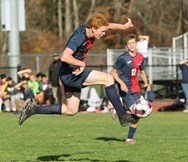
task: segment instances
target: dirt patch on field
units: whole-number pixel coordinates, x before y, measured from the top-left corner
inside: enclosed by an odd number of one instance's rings
[[[156,101],[152,102],[152,104],[153,112],[157,112],[159,108],[166,106],[172,105],[174,102],[175,101]]]

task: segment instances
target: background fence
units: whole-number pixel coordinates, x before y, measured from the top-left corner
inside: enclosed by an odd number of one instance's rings
[[[148,76],[150,84],[156,85],[159,84],[163,86],[166,86],[176,87],[176,92],[171,92],[174,93],[178,93],[178,85],[177,85],[181,80],[181,74],[178,65],[179,61],[185,59],[185,57],[188,58],[188,53],[185,53],[187,50],[180,48],[150,48],[149,51],[149,60],[147,68],[146,67],[146,72]],[[5,74],[9,75],[11,69],[15,69],[19,70],[25,68],[30,68],[34,73],[41,72],[48,74],[48,70],[49,66],[53,59],[52,55],[42,54],[22,54],[19,59],[20,59],[20,65],[16,67],[8,67],[9,56],[5,55],[1,55],[0,58],[1,62],[0,67],[0,74],[6,73]],[[109,49],[108,48],[107,53],[95,53],[93,54],[89,53],[86,59],[86,66],[89,68],[106,72],[110,72],[110,70],[112,67],[117,57],[125,51],[127,49]],[[105,94],[103,93],[104,90],[102,86],[100,86],[97,88],[101,95]],[[154,86],[154,90],[158,90],[158,86]]]

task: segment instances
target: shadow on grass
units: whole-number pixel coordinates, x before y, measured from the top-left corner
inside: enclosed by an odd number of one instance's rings
[[[47,162],[50,161],[63,161],[61,162],[66,161],[81,161],[96,162],[131,162],[129,161],[124,160],[112,161],[106,160],[102,160],[87,158],[71,158],[67,159],[67,158],[72,156],[73,155],[75,154],[62,154],[60,155],[50,155],[42,156],[37,158],[37,161],[43,161]],[[83,152],[81,153],[74,153],[77,154],[94,154],[91,152]],[[66,159],[61,159],[64,158]]]
[[[119,139],[110,137],[99,137],[94,139],[98,140],[109,141],[119,141],[123,142],[124,140],[123,139]]]

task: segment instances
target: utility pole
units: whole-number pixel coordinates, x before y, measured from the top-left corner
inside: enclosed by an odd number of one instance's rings
[[[9,60],[9,67],[18,67],[16,66],[20,65],[20,40],[19,36],[18,21],[18,5],[17,0],[10,0],[10,17],[11,21],[10,25],[11,29],[9,32],[9,54],[8,52]],[[13,79],[13,80],[17,82],[17,69],[15,68],[10,68],[9,73],[9,74]]]
[[[17,72],[17,68],[19,64],[20,66],[20,42],[19,31],[25,31],[25,9],[24,0],[1,0],[1,30],[7,32],[8,32],[9,39],[9,43],[8,62],[8,66],[10,67],[9,74],[16,83],[18,81]]]

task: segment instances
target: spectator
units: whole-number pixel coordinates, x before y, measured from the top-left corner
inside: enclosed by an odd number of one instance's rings
[[[33,73],[32,72],[29,76],[29,78],[28,82],[29,86],[32,90],[34,94],[35,95],[39,94],[41,90],[40,91],[40,86],[39,82]]]
[[[4,104],[7,112],[8,111],[16,111],[16,109],[17,108],[13,107],[11,100],[11,96],[14,92],[14,83],[11,77],[8,77],[7,80],[8,84],[5,90],[5,92],[3,96]]]
[[[138,53],[141,53],[144,57],[144,65],[147,66],[148,64],[148,51],[149,37],[148,35],[139,35],[138,38],[137,45],[137,49]]]
[[[2,112],[2,102],[3,104],[2,95],[2,87],[1,76],[0,78],[0,112]]]
[[[182,85],[181,83],[182,87],[183,91],[184,91],[185,99],[186,100],[185,103],[186,103],[185,106],[185,110],[182,111],[188,113],[188,57],[186,60],[180,61],[179,66],[181,70],[182,74]]]
[[[46,74],[43,74],[41,78],[41,86],[43,94],[43,104],[49,105],[54,103],[54,98],[52,92],[52,88],[50,84],[48,84],[48,78]]]
[[[31,87],[32,92],[33,91],[36,101],[38,104],[42,104],[43,102],[43,93],[41,92],[40,85],[39,81],[37,79],[33,73],[30,73],[28,83],[30,89]]]
[[[7,111],[8,108],[8,111],[16,111],[15,99],[18,98],[18,100],[21,96],[21,93],[20,93],[16,90],[14,86],[15,86],[15,83],[11,77],[8,77],[7,79],[8,85],[5,91],[5,94],[3,98],[4,99],[4,103]]]
[[[59,53],[55,52],[54,54],[53,52],[53,62],[50,64],[49,69],[49,73],[48,78],[49,76],[49,82],[52,86],[53,97],[55,98],[55,103],[57,103],[61,104],[62,100],[62,94],[63,89],[62,89],[63,87],[60,82],[59,77],[59,71],[61,66],[61,62],[60,58]]]
[[[30,87],[29,89],[28,80],[27,78],[23,78],[22,81],[15,85],[15,88],[21,92],[22,92],[23,96],[23,98],[17,99],[15,101],[16,107],[19,111],[20,110],[24,107],[25,107],[26,104],[31,101],[35,101],[35,97],[33,91],[31,89]]]
[[[6,99],[6,89],[8,85],[7,78],[6,74],[2,74],[1,77],[1,94],[2,102],[3,104]],[[5,111],[9,112],[10,110],[9,106],[6,104],[5,107]]]
[[[2,88],[1,86],[1,92],[4,93],[5,93],[5,91],[8,85],[7,78],[6,74],[2,74],[1,76],[1,80],[2,86],[1,84]]]
[[[36,77],[39,83],[41,91],[42,90],[43,82],[42,84],[42,79],[43,75],[46,75],[41,72],[40,72],[36,74]]]
[[[20,79],[24,77],[29,79],[29,76],[32,72],[32,70],[27,68],[22,69],[24,70],[18,71],[18,73],[17,73]]]

